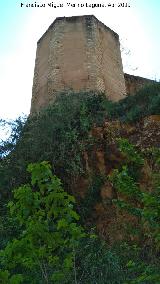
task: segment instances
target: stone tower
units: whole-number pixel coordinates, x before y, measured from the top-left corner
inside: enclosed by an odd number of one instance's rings
[[[33,90],[31,106],[31,113],[37,112],[42,108],[53,102],[57,93],[63,90],[72,90],[76,91],[81,90],[103,91],[110,100],[117,101],[123,98],[126,92],[125,83],[120,50],[119,36],[113,31],[102,23],[94,16],[81,16],[57,18],[39,40],[37,44],[37,49],[33,85]]]

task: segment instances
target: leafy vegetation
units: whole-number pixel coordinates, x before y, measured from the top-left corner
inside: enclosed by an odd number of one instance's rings
[[[49,283],[50,281],[54,283],[66,283],[68,271],[73,267],[74,256],[74,252],[80,239],[85,236],[82,228],[75,222],[80,218],[73,209],[74,198],[63,191],[60,180],[55,176],[53,176],[50,167],[45,161],[39,164],[30,164],[28,167],[28,171],[32,173],[31,184],[27,184],[20,187],[14,191],[14,201],[10,201],[8,205],[12,217],[16,216],[17,223],[21,229],[19,235],[7,244],[6,248],[1,252],[0,257],[2,267],[6,269],[1,271],[1,279],[8,279],[5,277],[11,277],[9,281],[13,282],[13,277],[19,283],[23,282],[28,283]]]
[[[146,191],[145,194],[136,184],[132,177],[130,178],[124,166],[119,171],[115,170],[110,178],[118,191],[123,193],[124,198],[123,203],[126,206],[121,206],[120,200],[115,200],[115,203],[119,210],[127,210],[128,214],[135,215],[137,217],[137,227],[139,226],[138,236],[140,237],[139,241],[123,242],[118,243],[111,246],[98,239],[95,234],[91,234],[85,233],[83,228],[78,224],[79,218],[73,207],[75,202],[74,198],[66,193],[62,188],[60,180],[54,175],[52,175],[51,168],[47,162],[43,162],[38,164],[30,164],[27,169],[31,174],[31,182],[14,190],[14,199],[7,204],[10,211],[11,223],[16,223],[18,229],[16,235],[13,235],[0,253],[0,279],[2,283],[86,283],[131,284],[146,283],[148,284],[159,283],[160,279],[159,269],[160,267],[160,262],[157,258],[159,251],[159,190],[151,192]],[[159,186],[159,173],[154,176],[155,186]],[[141,207],[136,207],[135,201],[141,203]],[[159,162],[159,155],[155,160]],[[139,161],[139,156],[137,152],[136,154]]]
[[[129,173],[129,165],[124,165],[119,169],[114,170],[112,174],[109,177],[113,184],[116,190],[120,193],[120,197],[114,200],[115,205],[119,208],[119,212],[127,212],[127,215],[136,217],[136,222],[132,225],[125,222],[121,225],[128,229],[128,237],[131,233],[135,240],[137,255],[141,255],[140,259],[136,261],[130,260],[127,265],[131,272],[133,270],[133,278],[129,278],[127,283],[160,283],[160,275],[159,271],[160,265],[160,261],[158,257],[160,252],[160,203],[160,151],[157,149],[152,149],[152,153],[154,158],[152,162],[152,167],[156,170],[151,170],[151,181],[148,186],[147,182],[144,186],[140,186],[140,175],[138,180]],[[121,150],[127,155],[128,161],[134,162],[140,170],[139,165],[143,166],[144,159],[138,154],[133,146],[128,143],[125,139],[119,140]],[[128,145],[125,149],[124,145]]]
[[[92,177],[92,182],[88,189],[86,194],[84,198],[80,200],[80,206],[79,204],[80,209],[79,209],[81,216],[82,220],[85,222],[86,219],[92,214],[92,210],[94,206],[97,202],[101,200],[100,197],[100,190],[102,186],[104,183],[104,177],[99,175],[96,175]]]
[[[74,181],[79,176],[85,176],[84,152],[89,150],[98,141],[89,134],[93,126],[101,126],[106,118],[117,119],[124,121],[134,122],[149,114],[160,114],[160,83],[140,90],[135,96],[130,96],[117,103],[109,102],[103,94],[85,93],[62,93],[56,99],[55,103],[40,113],[27,119],[20,118],[13,122],[0,121],[1,127],[11,127],[9,139],[0,142],[0,212],[1,216],[0,221],[0,282],[5,283],[63,283],[88,284],[92,283],[121,284],[160,284],[160,277],[159,273],[160,267],[159,255],[160,241],[160,198],[160,179],[159,168],[160,154],[159,149],[148,149],[140,153],[125,139],[117,139],[115,142],[124,159],[116,168],[109,177],[100,175],[94,171],[86,198],[79,204],[81,220],[75,210],[76,205],[74,198],[70,195]],[[133,226],[124,219],[121,225],[125,231],[125,240],[115,244],[107,244],[81,227],[87,217],[92,215],[92,209],[97,201],[101,203],[100,190],[107,177],[118,193],[117,197],[112,201],[120,214],[134,217],[136,221]],[[141,173],[146,162],[150,164],[150,183],[141,185]],[[33,176],[30,182],[30,174]],[[44,161],[49,161],[50,165]]]
[[[17,121],[16,128],[12,128],[12,136],[16,138],[16,144],[10,139],[2,144],[1,149],[1,157],[3,157],[0,164],[0,190],[4,193],[4,188],[7,193],[9,193],[11,188],[19,186],[20,184],[28,181],[28,176],[25,171],[28,164],[32,162],[36,162],[46,160],[50,162],[55,171],[65,184],[69,184],[71,181],[71,177],[84,173],[82,155],[85,148],[89,146],[91,142],[88,133],[94,123],[102,123],[105,116],[105,110],[103,104],[104,96],[102,95],[91,93],[80,93],[76,94],[72,93],[67,94],[63,93],[58,97],[54,105],[43,111],[39,115],[29,118],[23,128],[21,128],[21,134],[19,137],[19,125],[22,125],[21,120]],[[9,155],[5,154],[12,150]]]
[[[134,96],[129,96],[116,104],[110,101],[102,94],[96,94],[92,92],[66,93],[60,93],[54,104],[33,117],[25,118],[20,118],[13,122],[9,122],[11,129],[11,134],[7,141],[1,141],[0,148],[0,189],[3,195],[9,194],[11,188],[19,186],[22,183],[27,182],[28,176],[25,171],[28,164],[32,162],[36,162],[45,160],[50,161],[51,165],[54,166],[55,172],[66,184],[70,184],[70,177],[74,175],[84,174],[83,161],[83,155],[84,150],[89,148],[92,143],[89,133],[90,129],[94,124],[101,125],[106,117],[128,121],[135,121],[147,115],[154,114],[158,114],[160,110],[160,84],[158,83],[152,86],[142,89]],[[1,127],[5,122],[1,120]],[[139,108],[135,115],[136,108]]]
[[[116,103],[114,103],[110,102],[107,107],[110,118],[116,118],[122,120],[122,121],[133,122],[137,121],[141,119],[146,116],[152,115],[153,114],[155,115],[160,113],[160,83],[153,84],[145,87],[141,89],[133,96],[128,96],[122,100]]]

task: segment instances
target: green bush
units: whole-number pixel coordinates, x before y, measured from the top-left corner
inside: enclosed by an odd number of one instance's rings
[[[155,162],[152,161],[152,171],[150,172],[151,180],[149,185],[140,186],[140,175],[138,181],[128,170],[129,164],[125,164],[120,168],[113,171],[109,178],[116,190],[121,193],[120,197],[114,200],[114,203],[120,211],[118,212],[125,212],[130,216],[135,216],[137,219],[136,225],[132,226],[132,224],[126,224],[128,230],[128,234],[133,233],[131,234],[138,237],[139,241],[135,242],[137,250],[137,255],[140,259],[131,257],[131,258],[127,265],[128,269],[127,281],[124,283],[131,283],[133,284],[144,283],[156,284],[160,282],[160,275],[159,270],[160,266],[160,262],[157,258],[160,252],[160,181],[159,164],[160,158],[160,153],[157,149],[151,150]],[[132,145],[123,140],[120,140],[120,149],[127,157],[128,162],[134,162],[134,167],[137,167],[140,172],[143,165],[143,160],[140,155],[134,148]],[[131,244],[128,244],[129,249],[131,250]],[[131,153],[134,153],[133,157]]]
[[[63,226],[63,232],[60,236],[62,250],[52,251],[53,247],[47,246],[47,242],[51,242],[55,239],[50,240],[50,236],[53,232],[53,228],[58,230],[57,224],[48,223],[51,208],[47,207],[44,213],[44,207],[50,202],[43,191],[46,185],[51,189],[54,183],[59,202],[59,190],[61,186],[58,179],[46,178],[51,169],[47,170],[44,178],[39,166],[31,168],[43,182],[36,180],[30,185],[30,174],[25,172],[28,164],[48,160],[54,173],[62,179],[65,190],[71,189],[74,177],[84,174],[83,155],[84,151],[94,144],[89,133],[94,124],[101,125],[106,117],[132,122],[138,120],[147,115],[154,114],[159,114],[160,106],[160,83],[140,90],[135,96],[128,97],[118,103],[109,102],[103,94],[85,93],[64,93],[58,96],[54,104],[33,117],[29,117],[26,122],[20,118],[11,124],[11,135],[7,141],[1,141],[0,152],[0,189],[1,199],[0,210],[1,214],[0,225],[0,247],[3,251],[1,255],[1,269],[0,278],[2,283],[45,283],[44,277],[37,268],[44,256],[50,283],[57,281],[59,283],[81,283],[85,284],[92,283],[115,283],[148,284],[159,283],[159,271],[160,265],[157,259],[159,252],[160,237],[159,230],[159,187],[160,183],[159,170],[159,153],[158,149],[151,150],[146,153],[138,153],[135,148],[125,139],[116,140],[117,145],[124,156],[124,164],[114,171],[111,180],[117,190],[128,199],[114,200],[117,207],[138,218],[140,226],[136,233],[141,233],[141,245],[130,243],[126,244],[123,242],[115,247],[105,245],[99,240],[90,238],[79,240],[73,251],[72,234],[74,230],[65,231],[72,221],[77,225],[76,214],[71,215],[73,198],[71,198],[69,205],[69,223],[61,222],[59,226]],[[99,197],[100,188],[104,180],[96,175],[82,206],[82,215],[86,217],[91,213],[91,209]],[[152,165],[157,171],[152,171],[154,191],[150,192],[147,187],[144,193],[139,186],[139,180],[145,157],[153,158]],[[15,200],[9,204],[13,216],[8,215],[5,203],[13,197],[11,189],[19,187],[22,183],[27,185],[14,192]],[[62,204],[61,209],[67,205],[68,195],[62,189]],[[35,260],[31,252],[35,250],[39,258]],[[50,199],[53,192],[48,190],[47,193]],[[54,255],[59,256],[52,262]],[[141,232],[145,226],[145,235]],[[40,203],[40,195],[44,203]],[[15,266],[11,263],[14,258]],[[54,280],[50,279],[54,273]],[[46,168],[47,164],[41,164]],[[53,181],[49,186],[49,180]],[[65,267],[62,274],[61,269]],[[41,239],[39,243],[37,238]],[[71,247],[67,248],[69,243]],[[50,255],[50,261],[47,260]]]
[[[53,105],[33,116],[28,118],[26,123],[24,119],[18,119],[14,122],[10,124],[12,129],[11,135],[7,141],[2,141],[0,145],[0,190],[4,196],[10,193],[10,188],[18,186],[22,183],[27,182],[28,176],[25,172],[27,165],[31,162],[36,162],[46,160],[50,161],[51,165],[54,166],[55,173],[59,175],[66,185],[69,186],[70,177],[79,175],[84,173],[83,160],[83,153],[92,143],[89,133],[94,124],[101,125],[107,116],[113,119],[118,119],[131,122],[136,121],[147,115],[160,113],[160,85],[158,83],[140,90],[135,96],[129,96],[119,102],[115,103],[108,101],[104,94],[89,92],[65,92],[58,95]],[[4,126],[4,120],[0,123]]]
[[[131,96],[131,95],[116,103],[113,103],[111,110],[109,114],[112,119],[113,117],[122,120],[122,121],[133,122],[137,121],[141,119],[146,116],[153,115],[160,114],[160,83],[155,83],[152,85],[150,85],[143,88],[139,90],[136,94]]]
[[[23,185],[14,191],[14,200],[9,202],[10,213],[12,218],[16,217],[18,223],[21,228],[21,230],[17,238],[13,238],[1,252],[0,255],[0,263],[2,270],[0,275],[2,283],[30,283],[67,283],[67,276],[73,267],[75,251],[80,239],[84,237],[85,235],[82,228],[77,223],[79,217],[73,209],[73,205],[75,201],[73,197],[67,194],[62,188],[60,180],[55,175],[53,177],[49,164],[45,162],[38,164],[31,164],[28,166],[28,170],[31,174],[31,180],[30,184]],[[2,282],[6,279],[11,282]],[[15,278],[15,282],[13,282],[13,278]]]
[[[4,143],[2,143],[1,151],[0,172],[0,189],[3,195],[6,193],[10,193],[10,189],[28,181],[29,176],[26,173],[26,168],[29,163],[48,160],[54,168],[55,173],[58,174],[65,184],[69,184],[71,176],[76,176],[84,173],[82,154],[83,154],[85,148],[89,146],[91,138],[89,138],[88,134],[94,123],[101,124],[105,116],[105,110],[103,104],[105,98],[102,94],[86,93],[76,93],[63,93],[58,96],[54,104],[35,116],[29,117],[25,124],[21,130],[21,135],[19,135],[19,125],[22,124],[20,119],[12,131],[11,137]],[[12,136],[19,137],[13,141]]]

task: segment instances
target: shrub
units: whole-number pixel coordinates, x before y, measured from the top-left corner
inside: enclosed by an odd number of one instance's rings
[[[1,251],[0,256],[2,270],[0,276],[2,280],[7,277],[15,278],[17,282],[13,283],[21,283],[22,279],[27,283],[49,283],[50,281],[54,283],[67,283],[67,276],[73,267],[73,265],[75,250],[79,241],[84,235],[83,229],[76,223],[79,217],[73,209],[73,205],[75,201],[73,197],[67,194],[62,188],[60,180],[55,175],[53,177],[49,164],[45,162],[38,164],[31,164],[28,166],[28,170],[32,175],[30,184],[23,185],[14,191],[14,200],[9,202],[10,213],[13,218],[15,215],[21,229],[21,230],[17,238],[13,238],[7,245],[5,249]]]

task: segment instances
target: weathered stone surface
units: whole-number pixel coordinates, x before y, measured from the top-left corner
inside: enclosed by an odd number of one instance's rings
[[[99,21],[93,16],[79,16],[75,17],[57,18],[38,42],[37,46],[37,50],[33,86],[33,92],[31,108],[31,113],[38,111],[43,107],[47,106],[50,102],[54,102],[55,96],[60,91],[73,89],[74,91],[85,90],[91,90],[105,92],[107,97],[113,101],[117,101],[123,98],[126,92],[120,49],[119,36],[114,32]]]
[[[145,85],[153,83],[155,81],[127,74],[124,74],[122,64],[120,48],[119,37],[116,33],[102,23],[95,17],[91,15],[86,16],[62,17],[55,20],[50,26],[37,43],[37,49],[33,85],[31,108],[31,114],[38,112],[43,108],[54,102],[57,93],[68,90],[81,91],[93,91],[104,92],[110,100],[117,101],[124,98],[126,94],[132,95]]]
[[[141,77],[128,74],[125,73],[124,76],[125,79],[126,91],[128,95],[132,95],[134,94],[142,88],[147,85],[149,85],[155,83],[155,81],[153,80],[148,79]]]

